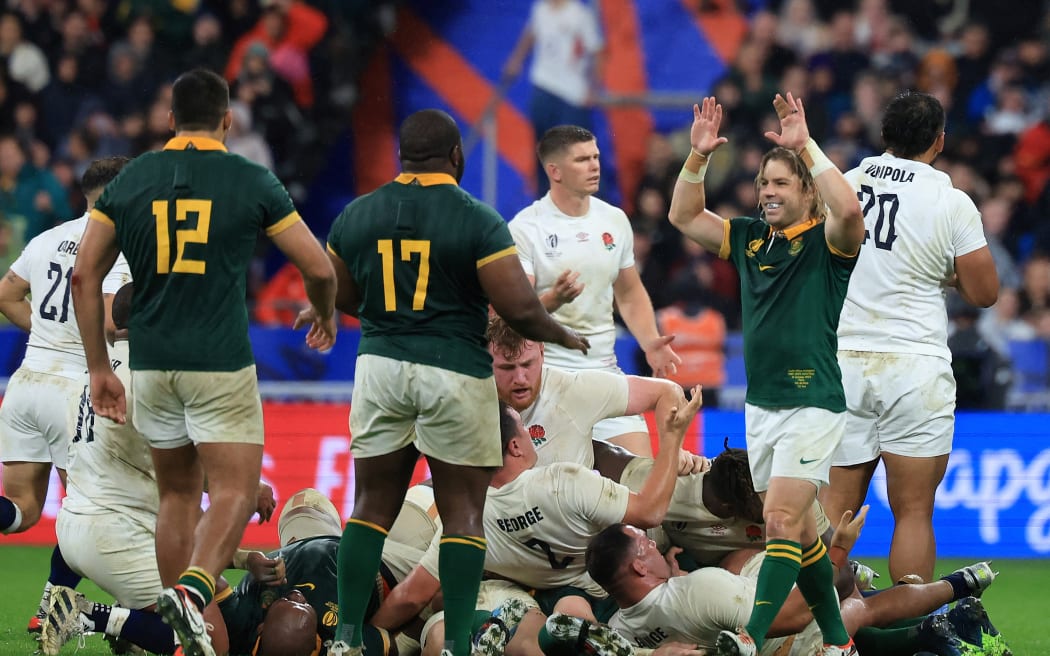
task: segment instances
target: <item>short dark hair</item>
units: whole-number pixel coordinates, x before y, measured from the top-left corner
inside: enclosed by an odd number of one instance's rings
[[[590,131],[582,127],[573,125],[560,125],[548,129],[542,136],[537,145],[537,155],[541,164],[545,164],[553,156],[560,153],[574,144],[596,141],[595,135]]]
[[[906,91],[896,96],[887,106],[882,122],[882,138],[886,149],[896,156],[903,158],[912,158],[923,153],[931,147],[944,130],[945,124],[945,115],[943,107],[938,99],[930,94],[911,91]]]
[[[171,112],[173,113],[176,131],[209,131],[218,129],[229,107],[230,102],[228,85],[224,78],[209,69],[197,68],[182,74],[175,81],[172,88]]]
[[[114,295],[111,312],[113,321],[117,329],[124,329],[128,327],[130,319],[134,289],[133,283],[129,282],[122,286],[118,290]]]
[[[83,193],[88,194],[102,189],[119,174],[123,167],[132,160],[123,156],[115,156],[98,159],[92,162],[84,173],[81,179],[81,189]]]
[[[500,415],[499,420],[502,451],[505,454],[511,440],[519,436],[518,429],[518,421],[513,414],[513,408],[506,402],[499,400],[499,409]]]
[[[626,524],[618,523],[605,528],[591,539],[587,547],[585,557],[587,571],[591,578],[610,594],[615,586],[617,575],[626,561],[633,546],[633,539],[625,532]]]
[[[460,131],[454,119],[446,112],[436,109],[424,109],[411,114],[402,123],[399,130],[399,157],[402,162],[420,163],[436,158],[447,160],[454,148],[461,143]]]

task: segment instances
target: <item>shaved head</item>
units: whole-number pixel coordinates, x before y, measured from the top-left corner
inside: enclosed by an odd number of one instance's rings
[[[435,158],[447,158],[454,147],[460,144],[461,138],[458,127],[450,115],[438,109],[426,109],[414,113],[404,120],[400,127],[399,140],[401,160],[416,163]]]
[[[293,593],[287,597],[280,598],[273,602],[267,611],[264,622],[261,626],[255,656],[311,656],[318,646],[317,627],[317,616],[313,607],[306,603],[301,594]]]

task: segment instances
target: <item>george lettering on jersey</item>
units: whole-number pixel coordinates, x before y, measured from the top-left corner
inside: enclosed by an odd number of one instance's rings
[[[532,509],[521,515],[505,518],[497,519],[497,526],[502,530],[509,533],[519,531],[535,524],[544,519],[542,513],[538,507],[533,507]]]
[[[634,639],[637,646],[642,648],[655,649],[664,641],[668,639],[668,635],[662,627],[658,627],[643,635],[635,635]]]
[[[56,252],[75,256],[78,252],[79,242],[75,240],[62,240],[58,246]]]
[[[896,168],[891,166],[885,165],[870,164],[865,171],[865,174],[873,178],[884,179],[890,179],[895,182],[909,182],[914,181],[915,173]]]

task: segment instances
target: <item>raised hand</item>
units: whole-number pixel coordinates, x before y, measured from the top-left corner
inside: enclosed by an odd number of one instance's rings
[[[849,510],[844,512],[835,529],[829,546],[842,548],[848,553],[852,548],[859,537],[862,528],[865,522],[866,516],[871,506],[864,504],[854,518],[853,511]]]
[[[728,142],[727,138],[718,136],[723,113],[723,109],[713,96],[704,98],[700,106],[693,104],[694,118],[690,133],[690,142],[692,149],[702,156],[708,156],[721,145]]]
[[[778,93],[773,100],[773,105],[781,122],[781,130],[780,134],[771,131],[764,133],[766,137],[778,145],[794,151],[800,151],[809,140],[810,136],[805,117],[805,110],[801,98],[795,98],[789,91],[785,97]]]
[[[660,432],[661,440],[675,441],[675,448],[679,447],[687,429],[701,406],[702,386],[698,385],[691,389],[691,397],[688,402],[682,403],[683,397],[676,406],[671,408],[663,419]],[[666,447],[661,443],[661,449]]]
[[[124,387],[117,375],[109,367],[104,371],[90,374],[90,388],[92,407],[96,415],[107,418],[119,424],[126,424],[126,400]]]

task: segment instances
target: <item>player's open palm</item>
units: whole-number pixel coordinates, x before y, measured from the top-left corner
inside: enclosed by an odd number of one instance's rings
[[[96,415],[107,418],[120,424],[126,424],[126,400],[124,386],[116,375],[110,370],[90,374],[90,387],[92,407]]]
[[[679,447],[687,429],[696,415],[701,405],[701,396],[702,386],[698,385],[692,388],[690,399],[683,403],[684,398],[664,416],[660,433],[661,437],[665,437],[676,440],[677,444],[675,448]],[[666,448],[662,443],[660,448]]]
[[[307,346],[312,349],[320,351],[326,351],[334,346],[336,340],[337,326],[334,314],[326,319],[321,319],[316,309],[312,306],[300,311],[293,324],[293,330],[309,325],[309,329],[305,339]]]
[[[660,336],[644,349],[646,359],[653,372],[654,377],[667,378],[677,372],[677,365],[682,362],[681,357],[674,352],[670,345],[674,341],[675,335]]]
[[[691,128],[690,137],[691,147],[698,153],[706,156],[728,141],[728,138],[718,136],[724,109],[717,103],[714,97],[705,97],[699,106],[694,104],[694,121]]]
[[[801,98],[795,98],[789,91],[785,97],[778,93],[773,100],[773,104],[781,124],[781,130],[780,134],[771,131],[764,133],[766,137],[778,145],[794,151],[801,150],[809,140],[810,136],[805,116],[805,110]]]

